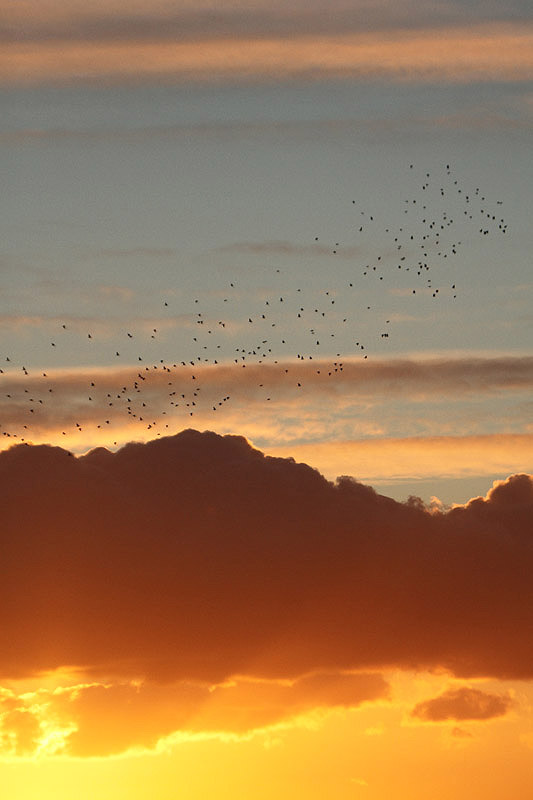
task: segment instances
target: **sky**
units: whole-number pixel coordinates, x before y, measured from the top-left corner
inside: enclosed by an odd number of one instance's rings
[[[0,149],[2,172],[0,272],[0,466],[3,510],[0,687],[0,779],[8,800],[195,798],[408,798],[519,797],[532,791],[531,543],[533,500],[531,207],[533,100],[533,21],[529,2],[452,2],[231,2],[0,0]]]

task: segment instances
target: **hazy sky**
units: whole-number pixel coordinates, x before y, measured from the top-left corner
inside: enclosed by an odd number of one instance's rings
[[[533,468],[531,216],[533,100],[533,21],[529,2],[225,2],[4,0],[0,4],[0,155],[2,163],[0,278],[0,449],[9,522],[4,531],[9,556],[2,670],[2,781],[11,799],[94,797],[109,799],[157,797],[390,797],[458,797],[475,774],[483,800],[513,796],[531,777],[533,732],[527,627],[531,608],[527,531],[531,507]],[[242,436],[263,453],[306,463],[330,479],[350,475],[360,483],[334,486],[288,462],[257,458],[243,440],[183,436],[130,449],[189,429]],[[172,538],[174,527],[203,532],[199,544]],[[176,596],[170,574],[180,574],[185,588]],[[439,536],[466,533],[444,547]],[[7,449],[22,441],[48,447]],[[153,476],[142,490],[135,475]],[[51,538],[42,552],[36,534]],[[170,514],[175,495],[179,519]]]

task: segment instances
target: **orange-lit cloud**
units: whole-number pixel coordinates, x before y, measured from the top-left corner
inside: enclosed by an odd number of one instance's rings
[[[260,404],[263,409],[269,392],[276,402],[293,402],[300,410],[305,402],[336,403],[337,412],[347,396],[351,403],[379,403],[394,397],[420,403],[449,398],[504,394],[525,391],[533,386],[533,357],[455,358],[345,360],[281,361],[277,363],[249,363],[244,370],[240,362],[205,365],[197,363],[155,364],[145,357],[134,366],[81,368],[60,370],[47,368],[44,377],[41,371],[24,372],[20,367],[4,370],[1,379],[2,390],[14,400],[3,411],[4,430],[28,418],[27,395],[45,397],[42,419],[60,421],[76,404],[76,413],[89,423],[107,406],[106,393],[134,392],[140,387],[152,415],[172,410],[172,391],[180,387],[178,394],[200,387],[208,409],[223,394],[231,394],[232,403]],[[141,327],[151,330],[151,325],[195,327],[193,315],[183,315],[172,320],[144,320]],[[8,325],[41,326],[56,324],[56,319],[49,320],[39,317],[7,319]],[[68,322],[77,331],[86,332],[87,320]],[[117,403],[114,414],[119,407],[124,418],[127,404]],[[197,411],[202,411],[202,403],[198,398]],[[30,420],[38,428],[39,418]],[[90,392],[91,382],[95,382],[94,391]],[[99,321],[93,318],[92,323],[97,326]],[[139,372],[144,376],[140,383]],[[144,351],[141,343],[137,349]]]
[[[489,693],[470,687],[463,687],[456,689],[451,689],[436,697],[417,704],[412,711],[412,715],[422,720],[434,722],[449,720],[487,720],[505,715],[512,705],[512,699],[508,696]]]
[[[169,682],[181,680],[220,682],[235,674],[287,679],[311,672],[382,669],[386,666],[444,668],[462,676],[532,677],[533,645],[527,633],[533,621],[530,532],[533,503],[533,478],[518,474],[466,505],[436,514],[416,502],[399,504],[348,478],[334,485],[306,465],[264,456],[241,438],[189,431],[144,445],[130,444],[115,454],[101,449],[79,459],[58,448],[18,446],[0,454],[0,478],[3,494],[0,672],[14,679],[71,664],[97,680],[114,676]]]
[[[37,717],[29,709],[13,707],[13,703],[3,699],[0,703],[1,726],[0,731],[0,753],[7,753],[11,755],[24,756],[33,753],[38,745],[39,738],[41,729]]]
[[[203,386],[222,384],[248,395],[261,381],[285,395],[301,394],[295,391],[296,385],[290,376],[295,376],[325,395],[338,396],[344,388],[366,400],[390,396],[391,392],[400,397],[408,397],[421,402],[444,395],[449,397],[460,393],[465,396],[527,389],[533,386],[533,358],[529,356],[476,357],[395,358],[391,360],[375,358],[367,362],[349,359],[335,361],[318,358],[311,363],[280,360],[278,364],[270,363],[249,363],[244,371],[227,362],[214,365],[194,365]],[[126,381],[133,383],[139,370],[146,368],[144,363],[134,366],[55,370],[49,370],[49,378],[60,391],[77,390],[95,375],[110,384],[114,380],[116,386]],[[8,390],[24,380],[24,386],[34,389],[43,383],[41,372],[34,372],[27,376],[17,376],[11,371],[3,374],[2,384]],[[59,318],[27,317],[4,317],[4,324],[13,326],[57,324]],[[167,325],[193,325],[193,315],[183,315],[167,321]],[[150,375],[150,384],[165,383],[165,375],[157,374]],[[78,322],[72,319],[68,322],[85,333],[86,319]],[[145,320],[147,328],[153,321],[162,326],[165,320]],[[335,373],[334,380],[327,382],[328,370]],[[181,377],[180,362],[175,367],[177,378]]]
[[[389,685],[379,674],[320,673],[304,676],[292,682],[278,682],[238,679],[224,684],[212,686],[198,683],[182,682],[168,686],[133,683],[111,684],[94,683],[21,693],[5,690],[0,700],[0,755],[68,754],[75,756],[98,756],[114,754],[135,748],[153,748],[159,740],[179,731],[192,735],[210,733],[244,735],[294,718],[318,709],[353,708],[364,702],[387,698]],[[56,731],[55,737],[50,739],[50,731]]]
[[[86,81],[134,81],[165,78],[172,81],[195,80],[247,80],[339,77],[382,78],[399,81],[466,82],[480,80],[529,80],[533,74],[533,35],[530,25],[525,21],[521,24],[482,24],[469,26],[420,30],[392,30],[381,32],[312,32],[307,35],[298,32],[287,36],[258,37],[244,32],[218,38],[203,37],[186,40],[142,36],[142,25],[137,36],[129,38],[97,36],[78,38],[66,32],[66,38],[45,37],[13,42],[5,46],[0,57],[0,68],[4,84],[67,83]]]

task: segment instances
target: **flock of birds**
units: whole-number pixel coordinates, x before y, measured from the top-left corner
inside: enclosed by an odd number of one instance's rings
[[[105,370],[96,367],[89,379],[82,378],[75,404],[77,417],[60,426],[60,436],[82,431],[86,425],[110,431],[126,419],[159,436],[183,416],[192,417],[201,410],[220,412],[231,400],[227,368],[268,367],[254,372],[265,403],[276,399],[268,380],[274,367],[295,391],[302,391],[310,367],[322,379],[334,380],[343,370],[344,359],[366,358],[391,337],[395,315],[383,312],[372,298],[387,296],[455,300],[459,290],[454,263],[459,266],[464,237],[506,234],[509,226],[501,214],[502,201],[487,198],[479,187],[467,188],[448,165],[419,175],[412,163],[409,168],[417,187],[403,203],[400,224],[384,226],[377,216],[352,199],[353,222],[348,243],[326,241],[319,232],[310,243],[312,256],[329,258],[318,277],[312,273],[287,276],[286,270],[271,268],[269,289],[260,292],[236,277],[229,282],[213,308],[213,296],[191,297],[188,314],[178,313],[171,297],[160,298],[163,325],[180,329],[179,357],[157,357],[170,347],[158,328],[140,332],[134,327],[122,331],[109,349]],[[2,436],[25,442],[33,439],[45,420],[49,421],[65,407],[57,395],[61,384],[53,380],[54,368],[28,369],[22,360],[6,352],[0,372],[0,388],[5,416],[0,422]],[[67,319],[58,324],[57,334],[50,340],[51,364],[61,362],[61,351],[69,335],[80,338],[79,327]],[[99,338],[97,331],[86,330],[81,336],[89,349]],[[202,385],[207,366],[211,372],[208,390]],[[90,363],[90,353],[80,350],[80,357]]]

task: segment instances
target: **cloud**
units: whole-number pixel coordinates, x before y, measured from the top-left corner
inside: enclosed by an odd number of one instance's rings
[[[487,693],[481,690],[469,687],[462,687],[457,689],[451,689],[436,697],[417,704],[412,711],[412,715],[426,721],[435,722],[449,720],[487,720],[505,715],[512,705],[512,699],[508,696]],[[459,734],[455,733],[453,735],[464,735],[463,731]]]
[[[133,128],[117,126],[111,128],[22,128],[0,131],[0,143],[12,145],[74,140],[88,142],[142,142],[157,139],[164,140],[197,139],[214,140],[243,138],[252,140],[307,141],[343,141],[348,137],[365,137],[374,142],[377,137],[410,137],[415,128],[418,136],[435,136],[436,130],[456,130],[471,131],[478,135],[481,130],[529,130],[533,124],[526,102],[518,109],[502,110],[501,105],[493,111],[487,111],[486,105],[477,107],[472,102],[468,110],[461,113],[415,115],[402,111],[396,115],[383,118],[358,116],[354,118],[293,120],[215,121],[194,124],[146,125]],[[131,257],[167,258],[167,248],[145,248],[122,249],[101,251],[103,257],[125,257],[131,253]],[[318,245],[286,252],[295,255],[331,255],[331,248]],[[343,248],[336,253],[339,258],[357,257],[362,252],[354,248]],[[412,290],[394,290],[397,296],[409,296]],[[248,243],[237,243],[237,247],[247,247]],[[270,254],[283,253],[272,248]],[[249,243],[258,246],[263,243]],[[228,245],[229,253],[233,245]]]
[[[34,752],[37,747],[41,729],[37,718],[31,711],[24,708],[8,708],[11,704],[4,700],[0,702],[1,716],[0,739],[0,753],[7,752],[12,755],[25,756]]]
[[[221,385],[248,394],[259,381],[284,394],[294,394],[294,382],[287,379],[286,368],[320,392],[333,396],[346,389],[362,398],[375,400],[377,396],[411,397],[421,402],[440,396],[492,394],[504,391],[522,391],[533,387],[533,356],[476,357],[466,357],[373,359],[369,361],[346,359],[334,362],[330,359],[319,358],[299,363],[288,359],[273,363],[248,363],[245,371],[228,362],[206,365],[199,363],[196,367],[203,386]],[[50,374],[58,390],[86,380],[92,375],[105,373],[109,381],[113,380],[113,368],[57,370]],[[0,321],[5,326],[52,324],[58,327],[63,318],[3,316]],[[194,324],[194,317],[189,314],[168,319],[146,320],[145,325]],[[136,378],[139,367],[125,365],[116,370],[116,384]],[[68,322],[84,332],[87,324],[103,322],[97,318],[71,319],[67,318]],[[338,365],[334,381],[326,381],[322,372]],[[40,382],[40,374],[29,374],[25,386]],[[10,380],[17,380],[7,371],[3,380],[8,387]],[[153,376],[154,385],[164,380],[160,374]],[[117,319],[117,323],[127,327],[128,319]],[[217,325],[216,318],[206,320],[206,324]],[[176,372],[180,372],[180,364],[173,368]]]
[[[318,709],[353,708],[388,696],[388,684],[379,674],[349,673],[314,673],[289,682],[237,679],[218,685],[182,681],[169,686],[141,683],[93,683],[17,694],[5,691],[0,701],[0,755],[68,754],[74,756],[101,756],[115,754],[134,749],[153,749],[160,740],[179,731],[192,736],[202,734],[233,734],[241,736],[275,725],[284,724]],[[50,738],[49,731],[55,731],[55,737]]]
[[[20,7],[16,4],[3,9],[4,24],[0,29],[0,42],[43,42],[55,41],[94,42],[110,41],[191,42],[249,38],[260,40],[275,37],[289,38],[321,34],[334,35],[348,32],[410,30],[450,27],[486,22],[525,22],[530,20],[530,9],[521,0],[513,0],[504,4],[493,2],[426,2],[422,7],[413,0],[403,0],[392,5],[385,0],[360,0],[348,7],[345,2],[292,2],[290,8],[279,2],[255,2],[251,8],[248,2],[232,2],[216,9],[207,2],[171,4],[164,2],[151,3],[148,11],[145,3],[129,3],[119,0],[105,5],[94,1],[89,10],[86,4],[72,1],[66,6],[54,0],[39,2],[31,0]]]
[[[264,37],[254,36],[253,32],[203,40],[200,48],[195,38],[182,40],[133,37],[84,37],[59,38],[34,35],[33,41],[13,41],[0,57],[4,85],[61,84],[101,82],[144,82],[156,79],[178,82],[194,80],[211,82],[238,81],[278,81],[348,77],[358,79],[383,79],[404,82],[465,83],[479,81],[507,81],[530,80],[533,73],[532,32],[528,22],[499,24],[491,22],[457,27],[418,30],[352,31],[345,28],[337,32],[320,29],[307,34],[299,31],[288,35],[273,33]]]
[[[79,459],[57,447],[20,445],[0,454],[0,483],[3,492],[1,538],[3,577],[0,590],[0,675],[19,679],[70,664],[98,682],[110,678],[220,683],[235,675],[290,679],[309,673],[398,668],[444,668],[460,676],[532,677],[533,645],[527,633],[533,621],[531,518],[533,507],[533,478],[517,474],[464,506],[445,512],[427,511],[420,502],[397,503],[346,477],[333,485],[308,466],[284,459],[266,457],[241,438],[189,431],[144,445],[130,444],[114,454],[101,448]]]
[[[113,368],[92,367],[48,370],[45,382],[41,371],[29,371],[28,375],[20,375],[20,364],[4,364],[2,383],[6,393],[15,393],[22,387],[38,393],[45,383],[55,397],[47,399],[57,405],[59,416],[63,405],[70,406],[74,395],[86,395],[86,390],[91,381],[97,380],[108,390],[120,391],[125,384],[133,392],[140,368],[146,375],[141,389],[150,396],[153,412],[159,414],[168,404],[168,381],[177,384],[188,381],[193,372],[208,402],[223,393],[229,393],[235,401],[265,403],[265,388],[278,401],[297,399],[300,407],[303,395],[309,399],[322,398],[321,402],[348,396],[354,401],[378,403],[394,397],[422,403],[460,396],[464,398],[526,391],[533,386],[533,358],[507,356],[491,358],[455,358],[344,360],[317,358],[310,361],[281,360],[276,363],[249,362],[244,370],[241,363],[222,361],[218,364],[182,363],[155,364],[147,357],[140,363]],[[54,326],[59,335],[66,336],[59,328],[63,318],[25,317],[0,317],[0,324],[12,329],[26,326],[39,327]],[[181,315],[167,320],[147,319],[142,321],[142,331],[162,328],[183,327],[196,328],[193,315]],[[67,319],[68,327],[85,335],[91,325],[104,326],[104,319]],[[126,335],[128,318],[117,319],[115,325],[122,327],[125,347],[129,342]],[[216,330],[219,322],[205,319],[205,324]],[[130,344],[138,349],[147,343],[143,340],[140,345],[136,340]],[[4,417],[6,427],[11,423],[8,412]],[[86,403],[87,413],[92,414],[93,407]],[[309,394],[298,390],[298,381]],[[230,337],[235,334],[228,324]],[[128,352],[121,347],[125,359]]]

